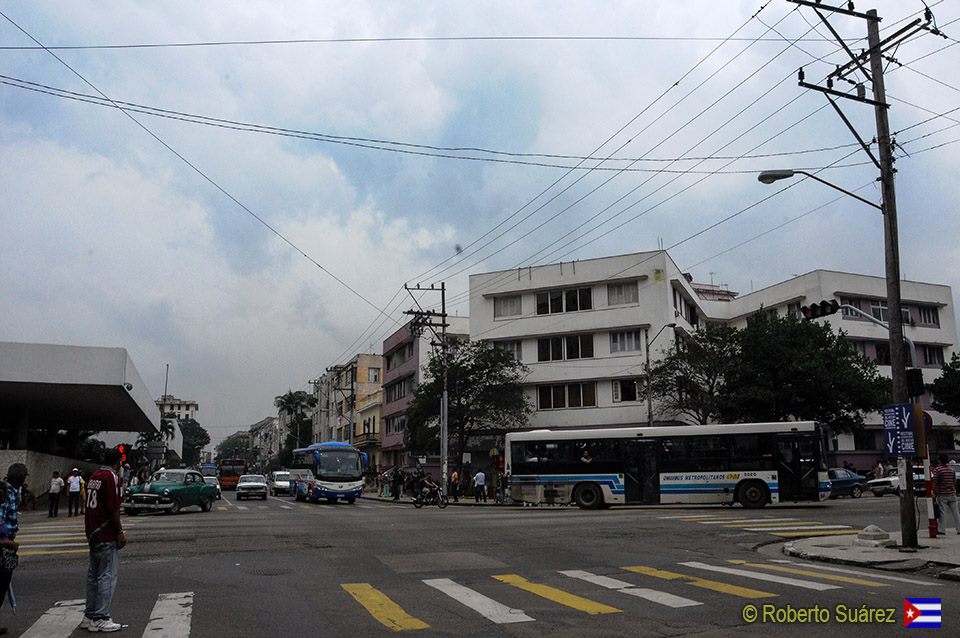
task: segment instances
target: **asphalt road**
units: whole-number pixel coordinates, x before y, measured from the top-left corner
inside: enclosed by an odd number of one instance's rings
[[[896,530],[899,519],[894,497],[846,499],[810,506],[784,506],[756,511],[737,508],[625,508],[586,512],[571,508],[451,507],[443,510],[362,500],[353,505],[301,504],[285,497],[235,503],[232,492],[208,514],[192,508],[176,516],[154,515],[127,518],[129,545],[123,552],[113,618],[128,625],[119,635],[219,637],[384,636],[395,634],[461,636],[806,636],[828,629],[819,624],[749,623],[743,619],[745,605],[755,605],[759,614],[785,614],[788,608],[818,607],[829,612],[829,623],[844,636],[878,636],[903,632],[904,597],[940,597],[943,601],[943,631],[953,636],[960,625],[960,587],[920,575],[802,564],[757,546],[803,535],[852,532],[871,522]],[[19,605],[15,617],[5,604],[0,619],[14,637],[59,638],[86,634],[73,629],[83,608],[72,602],[83,597],[86,557],[79,518],[50,520],[40,513],[26,513],[21,533],[21,565],[13,579]],[[842,610],[892,608],[891,624],[837,622],[837,606]]]

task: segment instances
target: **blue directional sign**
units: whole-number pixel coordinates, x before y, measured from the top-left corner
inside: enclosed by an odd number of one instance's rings
[[[915,435],[912,423],[913,417],[913,404],[896,404],[895,405],[885,406],[883,412],[884,456],[888,458],[901,456],[906,457],[912,457],[916,455]]]

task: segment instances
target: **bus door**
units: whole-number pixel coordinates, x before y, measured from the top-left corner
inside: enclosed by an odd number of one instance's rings
[[[658,462],[659,441],[651,440],[626,440],[624,447],[624,477],[625,499],[626,503],[659,504],[660,500],[660,492]]]
[[[816,440],[809,437],[786,436],[777,438],[777,444],[779,496],[780,501],[818,500],[818,458]]]

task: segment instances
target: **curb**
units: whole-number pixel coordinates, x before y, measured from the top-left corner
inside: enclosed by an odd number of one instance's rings
[[[894,565],[916,559],[864,560],[855,560],[822,556],[796,549],[791,541],[782,547],[782,553],[788,556],[800,559],[831,564],[880,569],[890,571],[897,571]],[[945,568],[935,576],[943,580],[960,581],[960,567],[953,564],[947,564],[924,560],[923,564],[903,570],[912,572],[933,567]],[[758,548],[764,545],[760,544]]]

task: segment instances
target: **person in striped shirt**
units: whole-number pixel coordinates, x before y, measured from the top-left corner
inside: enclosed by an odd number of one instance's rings
[[[938,534],[942,535],[946,533],[947,512],[950,513],[957,533],[960,534],[960,511],[958,511],[956,473],[949,463],[946,454],[941,454],[938,458],[939,464],[932,471],[933,490],[941,513],[938,518]]]

